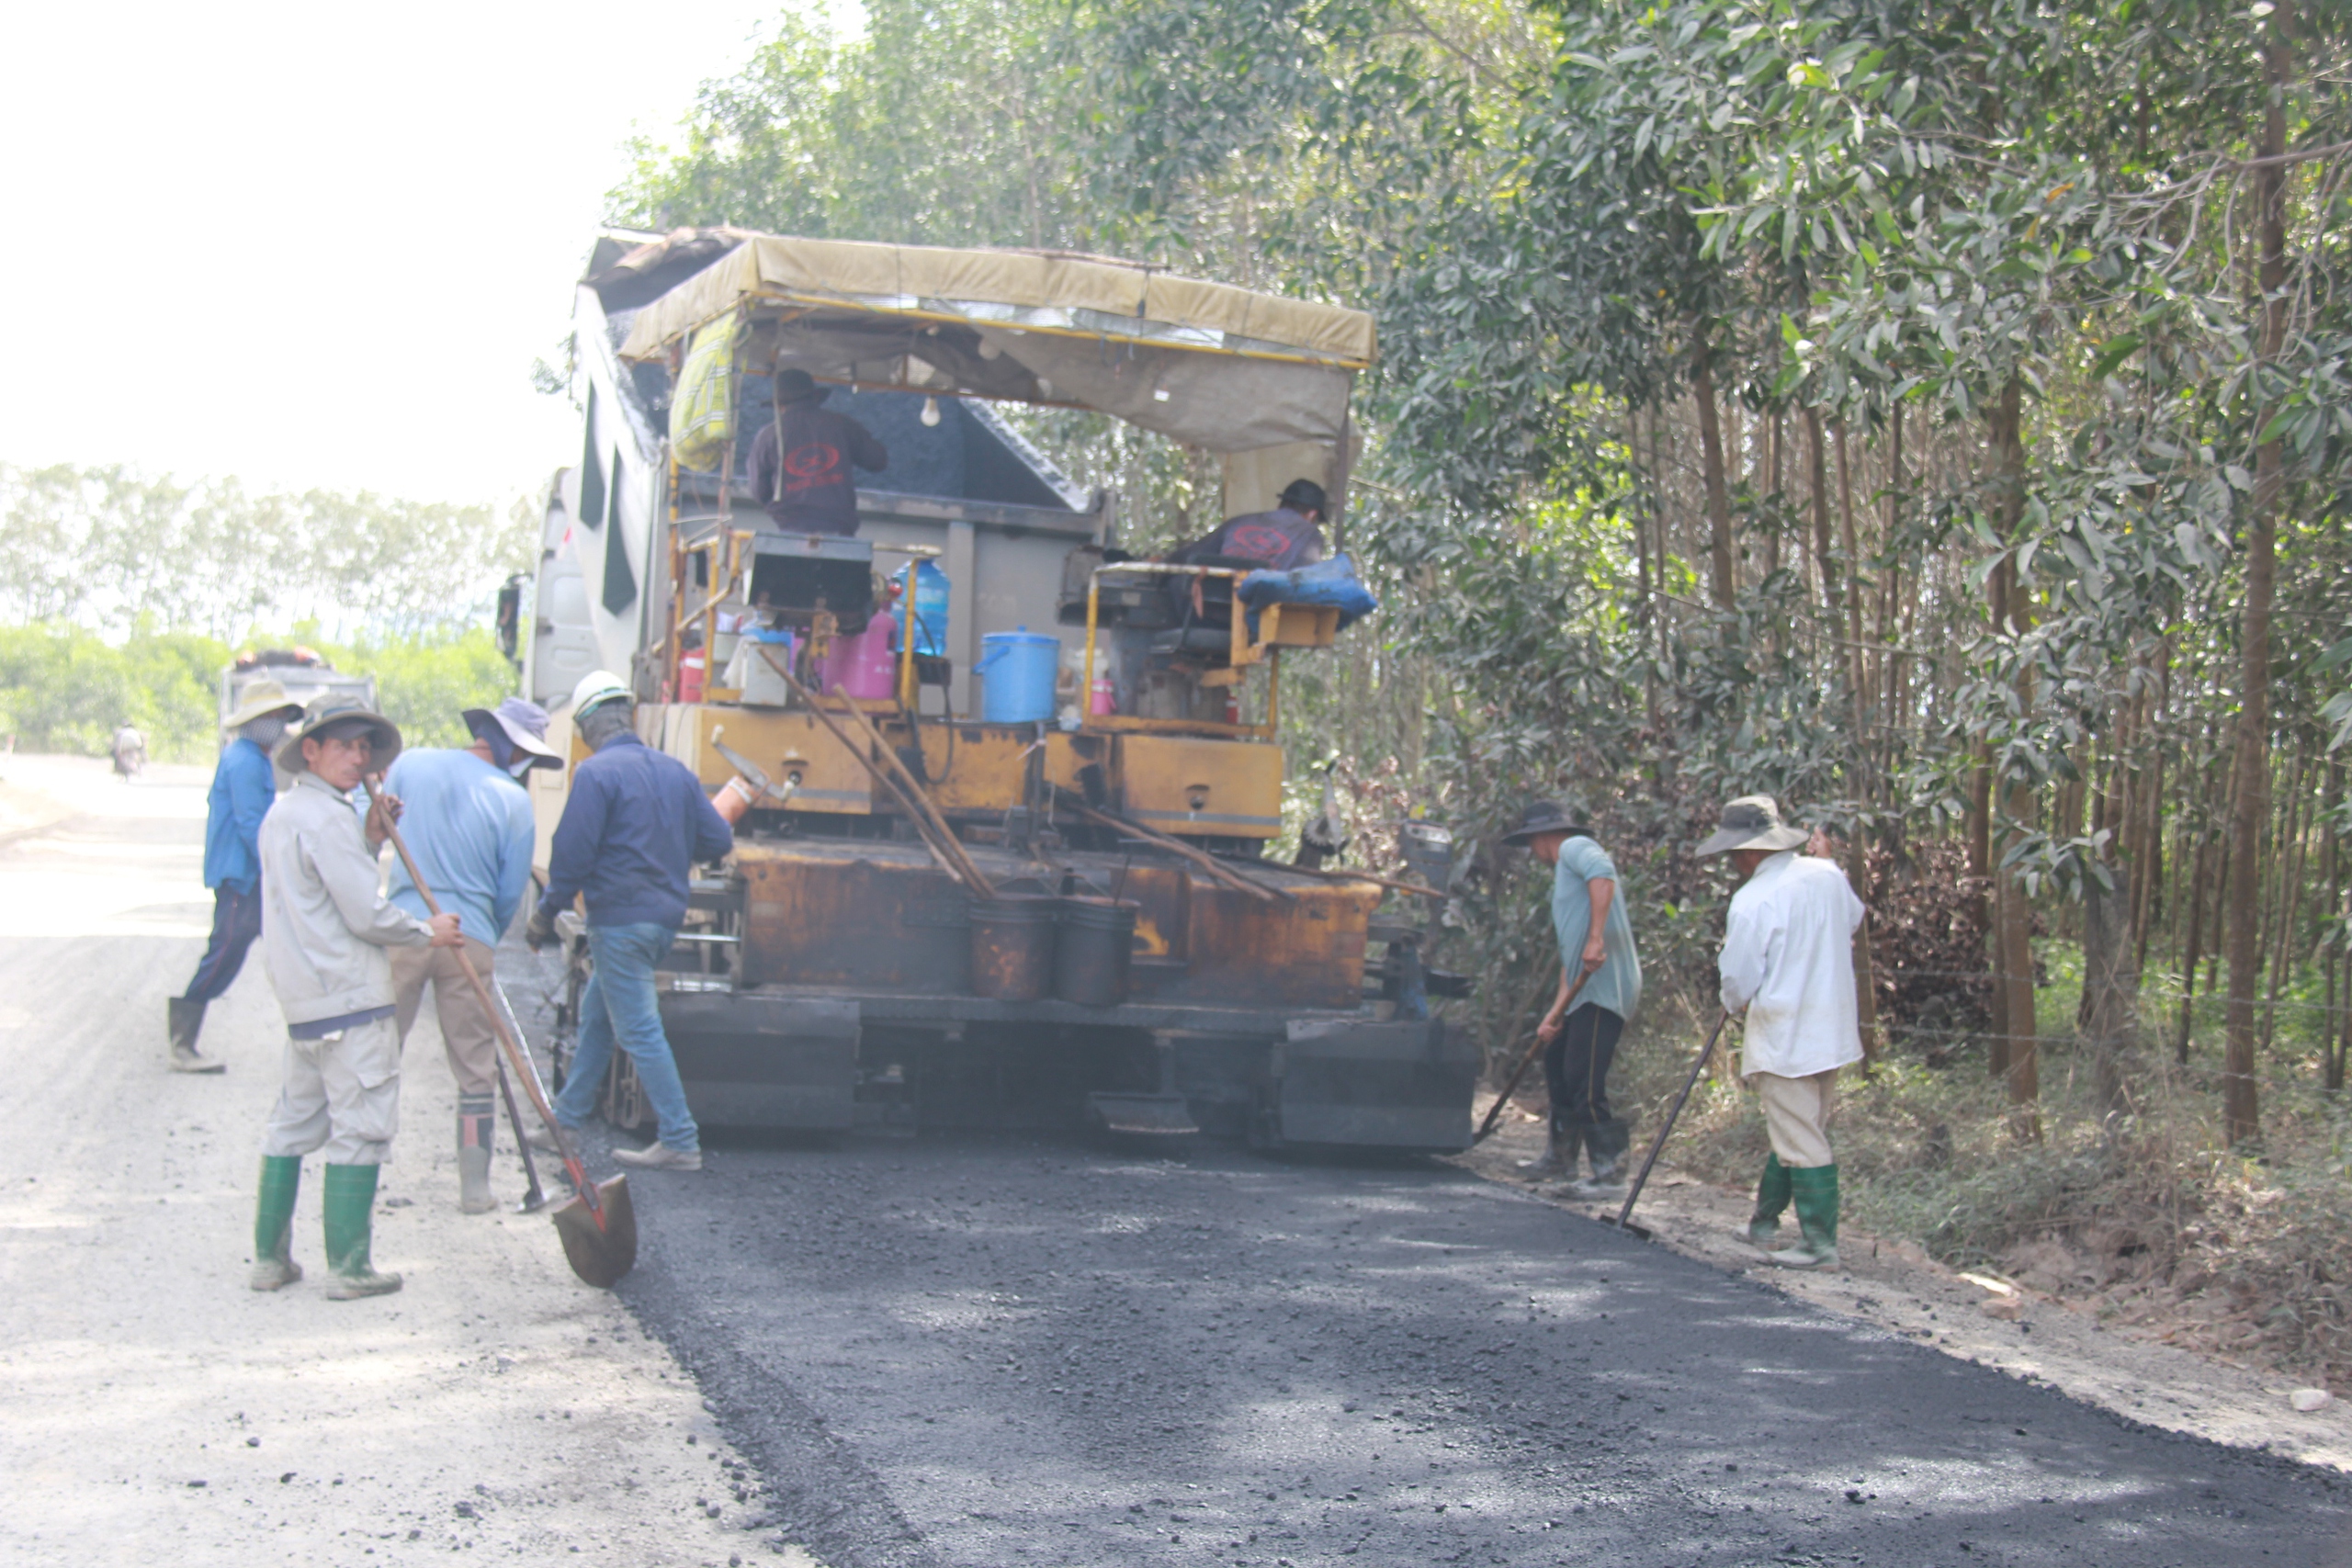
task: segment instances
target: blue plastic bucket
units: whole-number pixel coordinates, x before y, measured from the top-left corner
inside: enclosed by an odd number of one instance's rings
[[[987,723],[1014,724],[1052,719],[1060,655],[1059,638],[1027,632],[1024,626],[1012,633],[988,634],[982,637],[983,654],[973,669],[984,678],[982,717]]]
[[[894,576],[903,586],[911,570],[914,581],[911,605],[915,631],[914,647],[917,654],[933,657],[945,657],[951,584],[945,573],[930,559],[922,559],[899,570]]]

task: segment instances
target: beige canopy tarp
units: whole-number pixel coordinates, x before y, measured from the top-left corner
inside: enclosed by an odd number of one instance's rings
[[[750,356],[755,367],[797,366],[820,378],[860,385],[1091,408],[1210,451],[1230,454],[1295,443],[1338,444],[1346,433],[1352,375],[1374,358],[1373,319],[1363,312],[1194,280],[1129,263],[1041,252],[956,250],[753,235],[636,314],[621,351],[628,359],[660,360],[698,325],[741,308],[752,318]]]

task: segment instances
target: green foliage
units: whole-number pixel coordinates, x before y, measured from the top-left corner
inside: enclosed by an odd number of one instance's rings
[[[117,647],[78,627],[47,625],[0,629],[0,720],[21,750],[105,755],[115,728],[128,722],[142,731],[153,758],[187,761],[210,758],[214,743],[217,679],[232,655],[227,646],[193,633],[141,634]]]
[[[1065,161],[1051,155],[1069,129],[1050,6],[1029,0],[948,0],[945,5],[870,0],[863,34],[849,39],[788,15],[738,73],[705,83],[673,144],[641,138],[631,144],[632,172],[607,197],[613,220],[666,230],[679,225],[726,224],[798,235],[910,243],[1050,245],[1073,243],[1080,231]]]
[[[0,613],[20,623],[76,622],[123,634],[141,624],[187,628],[226,638],[253,625],[318,619],[417,632],[481,615],[499,581],[530,564],[537,537],[536,515],[526,506],[501,519],[490,506],[414,502],[363,492],[252,493],[233,478],[182,483],[169,477],[150,478],[120,466],[28,469],[0,465]]]

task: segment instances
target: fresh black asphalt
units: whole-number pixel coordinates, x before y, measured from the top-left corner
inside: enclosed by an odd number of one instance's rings
[[[706,1172],[632,1177],[644,1251],[620,1293],[695,1372],[718,1421],[762,1472],[744,1561],[793,1540],[835,1568],[947,1564],[1589,1564],[1635,1568],[1784,1563],[2127,1565],[2352,1564],[2352,1494],[2335,1474],[2145,1428],[2040,1387],[1793,1303],[1770,1290],[1441,1166],[1283,1163],[1214,1145],[1172,1157],[1072,1141],[857,1138],[711,1144]]]

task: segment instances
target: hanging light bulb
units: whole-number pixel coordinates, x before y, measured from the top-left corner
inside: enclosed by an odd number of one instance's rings
[[[941,423],[942,413],[937,397],[926,395],[920,416],[921,423],[927,427],[936,427]]]

